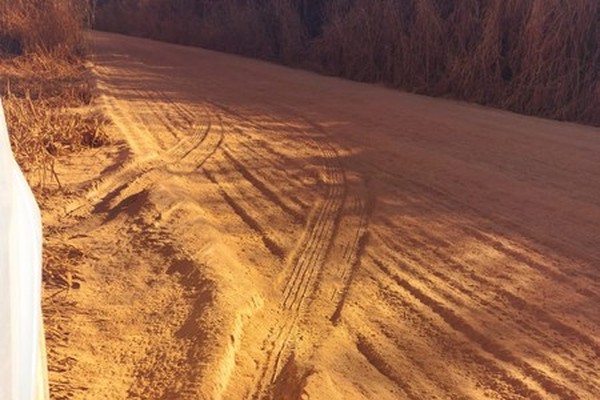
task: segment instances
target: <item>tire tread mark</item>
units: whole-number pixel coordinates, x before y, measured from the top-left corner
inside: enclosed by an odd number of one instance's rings
[[[574,338],[589,348],[596,358],[600,358],[600,346],[597,341],[573,327],[565,323],[554,317],[540,307],[535,305],[516,295],[510,291],[504,288],[494,284],[484,276],[478,275],[451,257],[449,257],[443,253],[437,248],[429,246],[426,242],[410,239],[414,248],[426,248],[445,265],[451,267],[453,271],[457,271],[484,287],[490,287],[499,297],[504,299],[515,308],[529,312],[537,318],[540,319],[555,332],[562,336]],[[390,240],[380,236],[382,240],[389,248],[406,255],[398,246],[390,242]],[[451,280],[451,278],[440,272],[444,277],[443,279]],[[402,234],[408,234],[407,231]]]
[[[393,250],[390,248],[386,257],[392,264],[401,266],[403,271],[418,279],[423,283],[428,282],[429,286],[436,288],[439,294],[446,293],[445,298],[454,303],[458,307],[464,306],[455,296],[451,294],[451,290],[459,291],[460,295],[475,301],[480,304],[481,308],[485,310],[494,310],[503,318],[510,319],[511,315],[507,312],[505,308],[487,300],[480,295],[480,292],[466,288],[461,281],[441,272],[428,270],[426,274],[419,271],[408,262],[398,257],[397,254],[401,254],[416,265],[423,264],[425,260],[409,255],[407,250]],[[545,332],[530,325],[525,329],[516,323],[517,330],[531,337],[537,341],[545,341],[555,348],[561,348],[563,353],[570,356],[577,361],[569,360],[572,367],[565,366],[563,362],[557,363],[541,354],[547,365],[552,366],[556,373],[561,374],[566,378],[583,385],[580,376],[573,372],[575,368],[579,369],[585,364],[589,369],[585,372],[592,376],[596,375],[594,372],[594,366],[581,359],[568,348],[565,348],[562,342],[558,342],[549,336]],[[450,290],[441,288],[440,283],[433,282],[435,279],[440,280],[449,286]],[[495,292],[503,290],[496,288],[491,288]],[[429,274],[433,275],[436,278],[429,278]],[[451,269],[456,271],[459,267]],[[592,390],[598,390],[595,386]],[[501,298],[503,294],[498,294]]]
[[[462,333],[471,340],[479,345],[481,349],[490,354],[500,361],[510,364],[520,369],[524,374],[532,379],[536,382],[547,392],[561,398],[575,399],[579,398],[574,392],[560,383],[554,381],[525,361],[518,358],[514,355],[505,347],[489,338],[477,330],[461,317],[441,303],[426,294],[416,287],[412,285],[398,274],[393,272],[380,260],[373,255],[372,259],[377,267],[397,284],[438,315],[451,327],[456,331]]]

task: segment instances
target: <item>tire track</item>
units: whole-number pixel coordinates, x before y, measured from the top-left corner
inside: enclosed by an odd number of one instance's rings
[[[306,228],[293,255],[290,259],[289,264],[290,273],[282,292],[282,299],[280,307],[283,313],[282,322],[275,326],[265,343],[267,356],[265,362],[248,398],[255,399],[268,398],[270,389],[275,382],[290,352],[290,343],[298,328],[298,320],[302,314],[308,298],[314,293],[316,276],[322,269],[334,239],[342,208],[346,198],[347,184],[343,167],[340,162],[339,156],[333,147],[328,144],[322,146],[317,144],[324,164],[324,183],[328,186],[325,198],[317,204],[316,208],[309,218]]]
[[[274,148],[269,142],[264,140],[261,135],[257,138],[255,134],[249,133],[245,130],[234,123],[230,123],[230,127],[232,131],[241,135],[246,140],[237,140],[235,144],[240,147],[246,149],[249,154],[253,155],[252,160],[255,163],[259,160],[271,166],[269,174],[280,177],[287,187],[294,187],[294,191],[301,192],[307,188],[299,180],[299,175],[291,172],[291,170],[303,171],[304,165],[294,158],[288,156]],[[261,132],[265,132],[280,133],[262,123],[247,119],[241,114],[230,109],[218,103],[210,101],[209,103],[220,109],[225,110],[226,115],[233,118],[241,124],[253,127]],[[305,211],[309,208],[309,204],[305,201],[297,197],[289,192],[286,197]],[[306,134],[300,132],[301,137]]]
[[[293,353],[293,339],[298,329],[298,321],[305,310],[308,300],[316,290],[315,285],[322,271],[337,231],[347,192],[347,185],[344,168],[341,164],[339,154],[328,142],[322,144],[308,135],[303,129],[289,126],[291,130],[295,131],[308,148],[316,148],[323,163],[321,181],[326,186],[324,198],[318,202],[310,215],[302,236],[285,269],[290,271],[285,285],[282,290],[282,300],[280,307],[282,314],[281,322],[273,327],[265,342],[266,361],[255,379],[248,398],[255,399],[267,398],[289,356]],[[307,125],[316,131],[321,139],[328,136],[320,126],[311,122]],[[245,120],[241,114],[235,114],[241,119]]]
[[[421,337],[427,338],[426,347],[434,351],[440,349],[444,357],[441,362],[444,366],[449,355],[469,364],[478,386],[497,393],[504,398],[511,399],[516,398],[528,400],[543,400],[542,394],[528,387],[526,382],[514,376],[511,372],[499,365],[493,357],[489,354],[449,342],[443,328],[436,325],[442,324],[446,327],[446,322],[442,319],[437,323],[430,316],[429,308],[425,304],[413,302],[411,296],[396,285],[392,278],[381,273],[379,267],[373,263],[366,264],[371,265],[373,280],[382,296],[377,296],[394,309],[403,311],[404,317],[402,322],[407,325],[405,329],[410,332],[417,331]],[[408,353],[412,350],[411,343],[406,341],[406,337],[393,335],[389,324],[383,321],[374,328],[370,329],[371,332],[381,332],[395,343],[400,351],[404,351]],[[426,365],[423,372],[425,380],[430,376]],[[364,320],[359,329],[364,330]],[[437,353],[429,357],[441,357]],[[419,353],[414,357],[421,357]]]
[[[426,243],[412,239],[409,243],[409,248],[402,248],[391,245],[388,256],[392,263],[402,267],[403,271],[425,283],[430,287],[436,288],[436,292],[453,303],[455,308],[464,308],[468,307],[457,296],[452,294],[451,290],[457,291],[459,296],[478,303],[478,309],[490,314],[490,320],[503,320],[505,326],[515,330],[517,335],[529,338],[534,344],[544,343],[556,351],[560,350],[561,356],[550,357],[545,354],[539,354],[538,358],[543,360],[544,365],[551,367],[555,374],[581,386],[592,392],[597,391],[597,387],[581,381],[581,377],[572,371],[586,368],[586,375],[598,377],[595,372],[595,366],[564,345],[564,338],[572,338],[588,349],[592,356],[597,358],[597,345],[592,339],[571,327],[556,319],[540,308],[531,304],[507,290],[491,283],[490,281],[477,275],[470,274],[463,279],[457,279],[445,273],[443,268],[439,270],[430,268],[423,272],[419,271],[409,263],[396,255],[400,254],[417,266],[426,263],[425,259],[410,253],[410,248],[428,248]],[[464,273],[467,268],[448,258],[439,258],[445,267],[452,271]],[[537,321],[541,321],[549,330],[541,330],[529,322],[525,315]],[[476,291],[468,288],[465,282],[473,281],[477,282],[477,287],[486,290]],[[487,300],[481,293],[495,293],[494,301]],[[428,249],[434,257],[440,257],[437,249]],[[548,333],[549,331],[563,339],[559,339]],[[509,312],[506,306],[513,308],[514,312]],[[515,319],[515,314],[523,317]],[[531,348],[538,347],[532,344]],[[428,256],[427,260],[433,259]]]
[[[339,323],[350,289],[358,271],[369,237],[368,226],[372,208],[368,209],[362,200],[358,196],[355,200],[356,204],[355,211],[359,216],[359,223],[353,241],[350,242],[344,250],[343,261],[338,268],[338,275],[342,285],[341,292],[336,288],[330,300],[336,304],[335,309],[330,320],[335,326]]]
[[[151,126],[152,122],[152,119],[158,120],[174,140],[175,139],[178,143],[181,140],[180,135],[177,133],[180,129],[182,134],[186,129],[176,118],[170,117],[172,109],[165,105],[165,101],[161,91],[148,90],[144,91],[138,89],[133,91],[139,96],[139,101],[143,103],[151,115],[145,115],[144,110],[139,107],[136,109],[140,115],[140,119],[144,125]],[[161,135],[154,134],[154,136],[162,139],[161,142],[164,140]],[[167,146],[163,146],[164,148],[168,148]],[[170,102],[167,99],[167,104]]]
[[[574,392],[560,383],[553,380],[527,362],[517,357],[504,346],[488,337],[469,324],[464,318],[460,316],[440,302],[431,297],[415,286],[410,284],[409,281],[401,277],[400,274],[394,272],[375,256],[370,257],[378,268],[385,274],[393,279],[395,283],[408,292],[412,296],[420,302],[430,308],[432,312],[439,316],[454,330],[461,333],[475,343],[485,352],[491,355],[500,362],[506,363],[516,368],[525,376],[536,382],[543,390],[549,394],[557,396],[562,399],[576,399],[580,397]]]
[[[306,194],[306,185],[302,180],[302,175],[298,173],[292,173],[291,170],[303,171],[306,166],[295,158],[290,157],[272,146],[270,142],[263,139],[266,133],[279,134],[277,143],[283,145],[281,136],[282,132],[278,129],[267,125],[264,121],[259,122],[248,118],[242,113],[214,101],[209,101],[209,103],[222,110],[229,116],[233,117],[242,127],[231,124],[232,131],[237,132],[244,136],[246,141],[238,140],[235,145],[248,150],[249,154],[253,155],[253,162],[259,159],[270,165],[269,175],[280,176],[286,187],[294,188],[294,192]],[[295,133],[291,145],[297,144],[299,138],[304,148],[310,148],[322,154],[322,147],[301,129],[295,126],[290,126],[287,122],[267,114],[263,114],[262,119],[272,121],[274,126],[287,126],[286,130]],[[306,222],[306,213],[310,206],[310,202],[298,197],[291,193],[287,193],[285,197],[297,205],[301,209],[295,213],[302,215],[302,221]],[[322,128],[315,124],[307,125],[314,129],[323,137],[328,137]],[[262,134],[257,137],[252,133],[247,132],[245,127],[252,127]]]
[[[222,123],[220,132],[216,134],[212,128],[212,118],[210,110],[206,108],[204,114],[206,124],[203,129],[194,129],[191,135],[186,135],[173,147],[166,149],[162,149],[157,142],[153,142],[152,136],[147,133],[156,129],[156,125],[151,118],[139,118],[139,115],[129,116],[120,111],[129,107],[119,106],[119,102],[115,97],[103,96],[104,104],[118,129],[123,133],[133,150],[143,153],[138,155],[138,160],[129,163],[100,178],[82,200],[78,200],[65,207],[67,215],[89,204],[97,212],[104,212],[109,211],[111,202],[132,185],[156,170],[163,169],[172,173],[192,173],[202,166],[213,155],[223,142],[224,136]],[[151,111],[159,125],[168,130],[175,131],[182,128],[174,121],[167,121],[159,117],[161,113],[157,110]],[[177,107],[179,115],[189,121],[198,120],[196,116],[192,111]],[[155,98],[151,91],[139,91],[139,98]],[[178,170],[172,166],[178,164],[186,167]],[[177,103],[162,94],[168,100],[171,105]],[[151,184],[151,180],[144,184]],[[146,147],[151,143],[151,147]]]
[[[435,243],[435,239],[425,232],[413,228],[412,232],[397,230],[403,238],[408,238],[417,233],[425,235],[426,241],[418,240],[414,238],[407,239],[411,248],[418,248],[427,250],[434,257],[440,260],[442,264],[461,274],[469,280],[477,283],[479,287],[488,288],[489,292],[493,293],[520,313],[526,312],[536,319],[541,321],[554,332],[563,337],[575,338],[580,344],[585,345],[595,358],[600,358],[600,344],[593,338],[579,331],[566,323],[555,318],[546,311],[508,290],[495,284],[483,275],[475,274],[464,265],[443,253],[438,247],[433,247],[428,243]],[[385,237],[379,236],[389,249],[393,249],[397,253],[413,259],[417,264],[424,263],[424,259],[414,256]],[[442,271],[429,269],[429,272],[447,282],[455,281],[452,277]],[[469,291],[466,295],[471,298],[476,294]],[[555,346],[563,347],[556,342]],[[536,332],[540,335],[545,336],[540,332]]]

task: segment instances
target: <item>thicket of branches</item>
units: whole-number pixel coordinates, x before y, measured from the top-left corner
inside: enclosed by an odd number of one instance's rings
[[[104,29],[242,54],[315,69],[322,72],[367,82],[383,82],[407,90],[430,95],[448,96],[544,117],[600,124],[600,1],[592,0],[254,0],[98,0],[97,26]]]

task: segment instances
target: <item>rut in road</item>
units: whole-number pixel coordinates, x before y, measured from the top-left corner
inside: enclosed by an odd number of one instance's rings
[[[292,350],[293,344],[293,339],[298,327],[298,320],[306,310],[311,297],[315,292],[316,280],[324,266],[330,248],[334,240],[342,208],[346,199],[347,187],[344,169],[337,152],[329,143],[323,144],[317,143],[324,164],[323,183],[328,186],[325,197],[313,210],[298,244],[291,257],[286,270],[289,270],[285,285],[282,290],[282,299],[280,305],[283,314],[282,319],[271,331],[265,343],[266,349],[266,358],[256,378],[253,390],[247,398],[260,399],[271,397],[270,391]]]
[[[196,178],[201,176],[201,169],[209,159],[215,155],[225,140],[225,129],[219,110],[213,110],[210,105],[188,106],[179,103],[161,90],[135,90],[134,105],[131,100],[104,95],[101,102],[130,149],[127,160],[118,160],[123,165],[111,169],[89,189],[86,196],[68,206],[69,213],[92,207],[94,214],[105,215],[105,222],[122,225],[115,229],[130,230],[135,226],[136,235],[130,235],[137,245],[136,252],[149,255],[153,263],[161,259],[167,267],[156,272],[158,279],[178,272],[181,276],[171,300],[174,308],[156,324],[156,329],[147,335],[157,340],[133,366],[134,378],[128,389],[128,396],[134,398],[151,398],[167,393],[188,398],[196,398],[203,383],[198,381],[202,363],[197,354],[201,354],[202,331],[190,332],[189,336],[174,340],[202,307],[195,304],[202,300],[201,282],[196,279],[194,270],[199,268],[192,256],[183,251],[171,228],[157,232],[153,221],[144,221],[144,215],[137,215],[134,221],[112,221],[122,212],[130,213],[135,208],[139,206],[159,215],[163,210],[149,198],[156,185],[169,176]],[[165,378],[170,374],[179,376],[176,380]],[[154,139],[169,136],[170,141]],[[188,360],[177,358],[187,353]],[[152,381],[160,376],[160,383]],[[185,313],[190,313],[187,322]],[[189,266],[180,267],[182,263]]]
[[[221,117],[206,106],[197,111],[177,103],[162,91],[138,91],[134,92],[142,99],[149,99],[157,101],[146,101],[147,110],[143,108],[136,113],[129,114],[119,111],[128,108],[119,104],[119,100],[105,96],[103,104],[108,114],[112,115],[113,123],[122,131],[133,151],[140,151],[140,156],[111,173],[106,175],[91,188],[83,199],[71,203],[66,207],[68,214],[90,204],[98,211],[108,211],[111,201],[119,196],[122,192],[154,171],[163,169],[170,173],[183,174],[192,174],[199,170],[208,159],[212,157],[224,141],[224,129]],[[146,145],[158,131],[168,131],[177,141],[171,146],[155,144],[150,150]],[[153,178],[148,178],[140,186],[152,184]],[[171,119],[166,119],[167,110],[174,112]],[[215,118],[218,122],[218,126],[214,126]]]

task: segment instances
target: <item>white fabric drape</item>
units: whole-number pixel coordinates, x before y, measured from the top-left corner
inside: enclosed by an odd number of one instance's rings
[[[42,236],[40,212],[32,193],[12,154],[2,104],[0,100],[0,400],[37,400],[48,399],[47,379],[41,310],[41,288]]]

